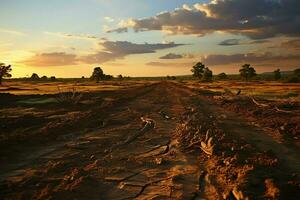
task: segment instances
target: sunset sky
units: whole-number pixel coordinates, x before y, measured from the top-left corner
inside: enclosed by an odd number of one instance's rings
[[[73,77],[90,76],[94,67],[101,66],[106,74],[133,76],[158,76],[191,74],[190,70],[194,63],[200,61],[210,68],[216,74],[221,72],[236,73],[242,64],[249,63],[253,65],[258,72],[272,71],[279,68],[283,71],[294,69],[300,66],[300,0],[166,0],[32,0],[0,0],[0,62],[13,65],[12,77],[22,77],[29,76],[34,72],[40,75],[63,77]]]

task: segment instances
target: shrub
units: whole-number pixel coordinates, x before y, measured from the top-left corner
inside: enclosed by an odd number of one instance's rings
[[[59,103],[66,105],[75,105],[79,103],[83,95],[77,91],[76,87],[74,86],[70,89],[67,91],[63,92],[58,85],[58,93],[56,97],[56,101]]]

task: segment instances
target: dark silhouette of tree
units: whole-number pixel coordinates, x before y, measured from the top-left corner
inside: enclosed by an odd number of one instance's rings
[[[199,79],[201,79],[203,76],[205,65],[200,62],[197,63],[197,64],[193,66],[192,70],[191,70],[193,74],[193,76]]]
[[[244,78],[247,81],[254,77],[255,75],[256,77],[256,72],[254,68],[249,65],[251,64],[244,64],[240,70],[239,69],[240,75],[240,76]]]
[[[280,69],[278,69],[273,72],[274,74],[274,79],[277,80],[281,79],[281,74]]]
[[[38,74],[34,73],[32,74],[30,79],[33,80],[39,80],[39,78]]]
[[[300,81],[300,68],[294,70],[292,75],[290,75],[286,81],[286,82],[291,83],[299,83]]]
[[[43,76],[39,79],[44,81],[48,80],[48,77],[47,76]]]
[[[10,72],[12,71],[11,65],[7,65],[7,67],[4,63],[0,63],[0,85],[2,85],[2,79],[6,77],[10,78],[11,76]]]
[[[300,77],[300,68],[296,69],[294,71],[294,75]]]
[[[119,74],[117,78],[120,80],[124,79],[123,78],[123,77],[120,73],[120,76]]]
[[[92,79],[95,80],[96,80],[97,83],[101,80],[105,78],[105,76],[102,69],[99,67],[95,67],[92,75]]]
[[[109,80],[113,79],[113,76],[111,75],[104,75],[104,80]]]
[[[227,74],[223,72],[219,74],[218,75],[218,79],[223,80],[224,80],[228,79]]]
[[[50,79],[52,81],[56,81],[56,77],[55,76],[51,76]]]
[[[176,80],[176,76],[171,76],[167,75],[166,78],[168,80]]]
[[[212,80],[213,74],[211,70],[207,67],[205,67],[203,73],[203,75],[202,80],[207,82],[211,82]]]

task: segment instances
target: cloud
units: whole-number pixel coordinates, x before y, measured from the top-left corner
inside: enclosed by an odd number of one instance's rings
[[[224,46],[230,46],[239,45],[240,44],[240,40],[238,39],[229,39],[225,40],[219,43],[219,45]]]
[[[226,46],[231,46],[242,45],[261,44],[270,42],[271,41],[264,39],[266,40],[253,40],[248,42],[246,41],[242,41],[239,39],[229,39],[222,41],[217,45]]]
[[[282,43],[280,47],[285,48],[291,49],[300,50],[300,38],[295,39],[291,40],[290,40]]]
[[[26,34],[22,32],[13,30],[5,29],[0,29],[0,33],[4,33],[9,34],[20,36],[25,36]]]
[[[248,43],[249,44],[261,44],[268,43],[271,41],[269,40],[265,40],[267,39],[263,40],[255,40]]]
[[[72,34],[57,32],[44,32],[44,34],[54,36],[70,39],[74,39],[87,40],[96,40],[99,38],[95,36],[94,35],[86,34]]]
[[[38,66],[43,67],[52,66],[56,66],[75,65],[79,63],[75,54],[68,54],[64,52],[54,52],[50,53],[45,53],[37,54],[21,63],[32,66]]]
[[[99,43],[99,45],[103,47],[103,50],[98,52],[81,57],[81,61],[91,64],[97,63],[101,63],[118,59],[121,59],[128,55],[141,54],[154,53],[159,50],[177,47],[178,46],[185,45],[183,44],[177,44],[173,42],[167,43],[163,43],[151,44],[147,43],[141,44],[132,43],[127,41],[110,41],[106,40],[104,41]]]
[[[190,54],[179,54],[169,53],[165,55],[160,57],[160,59],[175,59],[190,58],[194,58],[194,55]]]
[[[159,58],[161,59],[179,59],[183,58],[183,55],[179,54],[170,53],[165,55],[161,57]]]
[[[105,62],[112,61],[123,58],[129,55],[140,54],[154,53],[159,50],[177,47],[185,44],[177,44],[173,42],[167,43],[163,43],[151,44],[147,43],[141,44],[132,43],[127,41],[110,41],[106,39],[102,39],[102,41],[98,43],[103,49],[94,53],[83,56],[72,54],[68,54],[64,52],[60,52],[44,53],[37,54],[30,58],[22,62],[24,64],[34,66],[54,66],[75,65],[80,63],[91,64],[100,64]]]
[[[174,11],[160,13],[155,16],[141,19],[130,19],[119,24],[119,27],[107,32],[126,32],[130,28],[137,32],[142,31],[149,31],[156,30],[163,31],[169,34],[184,34],[201,36],[218,31],[244,35],[252,39],[259,39],[275,37],[279,35],[292,36],[300,36],[300,14],[299,10],[300,4],[300,0],[216,0],[211,0],[210,3],[196,3],[192,9],[186,5],[182,8],[175,9]]]
[[[188,63],[181,63],[175,62],[177,63],[169,62],[149,62],[145,64],[149,66],[160,67],[182,67],[193,66],[193,63],[192,62]]]
[[[105,19],[103,20],[106,20],[108,22],[114,22],[114,18],[107,16],[103,18]]]
[[[267,52],[266,53],[260,54],[251,53],[245,54],[230,54],[232,55],[213,54],[202,58],[201,61],[207,65],[224,65],[238,63],[274,63],[284,61],[289,61],[293,60],[300,61],[300,55],[295,54],[279,55],[275,55],[271,53]]]

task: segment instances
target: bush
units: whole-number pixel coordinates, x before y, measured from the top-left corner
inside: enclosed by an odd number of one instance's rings
[[[52,81],[56,81],[56,77],[55,76],[51,76],[50,79]]]
[[[297,76],[292,76],[288,78],[285,82],[290,83],[299,83],[300,82],[300,78]]]
[[[58,95],[56,97],[56,101],[59,103],[66,105],[75,105],[79,103],[82,97],[82,94],[78,92],[75,86],[70,89],[67,91],[63,92],[58,85]]]

